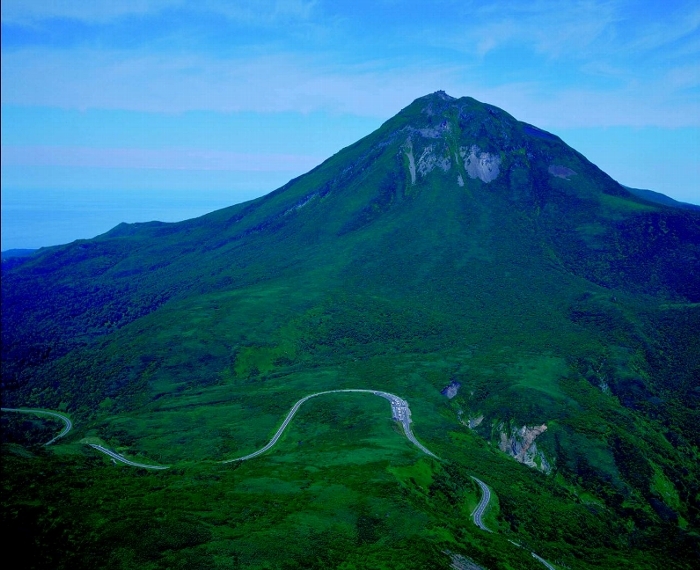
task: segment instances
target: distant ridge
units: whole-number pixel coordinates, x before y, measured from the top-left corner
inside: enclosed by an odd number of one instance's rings
[[[669,206],[679,208],[697,211],[700,211],[700,206],[675,200],[664,194],[650,190],[644,189],[640,189],[624,186],[629,191],[636,196],[650,202]]]
[[[9,249],[1,252],[1,261],[3,272],[22,264],[26,261],[38,250],[34,249]]]
[[[38,250],[34,249],[10,249],[1,252],[0,255],[3,260],[13,258],[30,256]]]

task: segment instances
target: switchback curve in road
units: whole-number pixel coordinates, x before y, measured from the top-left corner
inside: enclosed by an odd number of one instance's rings
[[[307,396],[297,401],[293,406],[277,431],[269,442],[262,448],[250,454],[240,457],[223,461],[221,463],[228,463],[248,460],[263,454],[275,445],[303,403],[312,398],[326,394],[337,393],[367,393],[382,397],[390,401],[392,408],[393,418],[400,422],[408,439],[422,451],[431,456],[437,458],[437,456],[424,447],[414,436],[410,427],[410,410],[406,401],[391,393],[376,390],[362,389],[339,389],[319,392]]]
[[[57,412],[39,409],[17,408],[19,409],[11,408],[0,408],[0,411],[5,412],[30,413],[35,414],[53,416],[63,421],[65,425],[63,430],[61,432],[48,442],[44,444],[46,446],[50,445],[58,439],[68,434],[72,428],[72,421],[66,416]]]
[[[491,499],[491,494],[490,490],[486,484],[478,478],[471,476],[472,479],[477,482],[482,492],[482,499],[472,513],[474,524],[483,530],[489,532],[493,532],[488,528],[487,528],[483,522],[482,517]]]

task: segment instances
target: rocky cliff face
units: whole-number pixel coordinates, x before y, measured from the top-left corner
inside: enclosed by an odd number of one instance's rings
[[[539,426],[529,427],[525,425],[520,428],[512,428],[509,435],[503,424],[498,425],[499,437],[499,449],[503,452],[511,456],[519,462],[542,471],[547,474],[551,472],[552,467],[542,451],[538,450],[535,442],[536,438],[547,430],[546,423]]]

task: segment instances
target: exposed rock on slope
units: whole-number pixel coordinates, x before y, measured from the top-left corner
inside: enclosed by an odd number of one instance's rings
[[[496,155],[485,152],[481,152],[478,146],[472,145],[468,152],[465,147],[460,148],[460,154],[464,161],[464,166],[467,172],[472,179],[478,178],[485,183],[489,183],[497,178],[499,174],[499,167],[501,163],[501,159]]]
[[[454,398],[457,394],[461,386],[461,383],[455,380],[451,381],[440,393],[450,399]]]
[[[559,165],[549,165],[548,172],[553,176],[567,180],[572,176],[575,176],[577,173],[569,168]]]
[[[509,437],[502,424],[499,425],[500,439],[499,446],[500,450],[516,459],[519,462],[547,473],[551,472],[551,467],[543,452],[538,450],[535,441],[536,438],[547,430],[547,426],[544,424],[530,428],[524,425],[519,429],[513,428]]]

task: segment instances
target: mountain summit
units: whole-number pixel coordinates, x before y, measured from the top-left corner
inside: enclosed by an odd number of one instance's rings
[[[88,536],[75,550],[109,539],[114,549],[104,556],[167,568],[172,552],[202,557],[204,568],[235,557],[245,567],[448,567],[467,556],[486,567],[531,568],[540,564],[508,539],[572,568],[656,568],[659,559],[671,568],[690,568],[697,558],[700,479],[697,460],[700,357],[700,213],[633,194],[555,136],[488,104],[439,92],[418,99],[371,134],[264,197],[179,223],[122,224],[97,238],[44,249],[2,271],[3,405],[68,411],[79,434],[62,448],[61,459],[15,454],[7,485],[30,504],[29,476],[46,464],[74,483],[87,468],[98,474],[62,498],[42,497],[56,509],[90,503],[115,483],[159,510],[146,513],[136,500],[112,510],[118,499],[109,500],[71,536]],[[294,402],[314,392],[357,388],[398,395],[410,404],[414,435],[444,461],[424,456],[402,438],[380,404],[345,394],[313,399],[272,451],[233,470],[211,469],[212,462],[249,454],[267,443]],[[157,484],[101,463],[76,443],[81,439],[177,466]],[[481,491],[469,474],[484,480],[499,499],[487,522],[499,531],[490,535],[468,521]],[[48,518],[10,497],[5,512],[23,513],[36,533],[49,533]],[[21,426],[12,423],[5,430],[24,446]],[[291,537],[287,552],[277,548],[281,536]],[[158,501],[172,491],[181,502]]]

